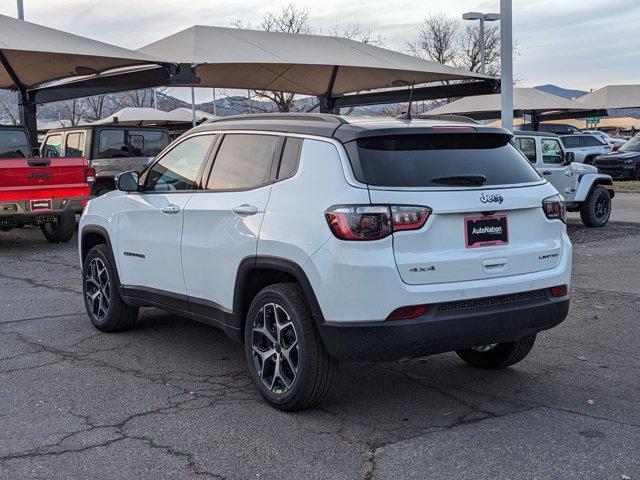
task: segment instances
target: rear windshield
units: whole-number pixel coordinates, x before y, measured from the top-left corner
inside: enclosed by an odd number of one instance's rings
[[[510,136],[501,134],[448,133],[444,134],[395,135],[361,138],[346,145],[356,178],[360,181],[371,185],[395,187],[438,187],[465,184],[459,181],[467,178],[479,180],[482,185],[503,185],[535,182],[541,179],[535,170],[510,141]]]
[[[30,157],[32,156],[26,134],[20,130],[0,130],[0,158],[19,158]]]

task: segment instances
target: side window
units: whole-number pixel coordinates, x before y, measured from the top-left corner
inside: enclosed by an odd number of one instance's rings
[[[516,138],[516,145],[521,152],[525,155],[529,162],[534,164],[537,160],[536,155],[536,148],[535,139],[531,138]]]
[[[99,138],[98,158],[122,158],[130,156],[129,150],[125,140],[125,131],[117,129],[106,129],[100,131]]]
[[[563,158],[563,152],[560,143],[557,139],[541,139],[541,146],[543,161],[543,163],[552,164],[560,164],[564,161]]]
[[[216,156],[207,185],[207,189],[216,190],[250,189],[264,184],[269,181],[274,158],[279,141],[279,137],[274,135],[228,134],[224,138]]]
[[[566,149],[567,148],[577,148],[581,147],[579,137],[575,136],[563,136],[565,137],[561,137],[563,143]]]
[[[8,158],[31,157],[32,154],[26,134],[20,130],[0,130],[0,158]]]
[[[284,179],[292,177],[297,171],[303,142],[302,138],[289,137],[286,141],[280,163],[277,176],[278,179]]]
[[[167,132],[157,131],[132,130],[128,132],[129,138],[129,144],[133,157],[154,157],[160,153],[169,143],[169,136]]]
[[[46,158],[55,158],[60,157],[61,148],[62,142],[62,134],[56,134],[50,136],[46,138],[43,148],[42,156]]]
[[[80,132],[76,132],[67,134],[65,148],[65,157],[73,157],[75,158],[84,156],[84,133]]]
[[[145,190],[148,191],[170,191],[193,190],[197,188],[196,177],[205,160],[206,155],[216,135],[211,134],[192,137],[181,142],[148,169]]]
[[[592,147],[599,146],[603,146],[603,145],[596,137],[588,135],[584,137],[585,146]]]

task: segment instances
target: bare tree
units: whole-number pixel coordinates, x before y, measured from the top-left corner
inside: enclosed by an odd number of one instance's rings
[[[407,43],[408,50],[415,56],[443,64],[450,64],[456,59],[458,52],[457,36],[459,23],[456,20],[442,13],[429,15],[418,28],[418,33],[416,39]]]
[[[130,107],[153,107],[153,91],[150,89],[144,89],[142,90],[134,90],[126,92],[120,94],[117,101],[119,108]]]
[[[81,99],[75,99],[71,100],[68,100],[60,103],[60,120],[68,120],[71,126],[77,126],[80,122],[84,116],[85,112],[84,103]]]
[[[84,98],[84,115],[88,120],[95,121],[99,120],[113,113],[113,107],[109,101],[108,97],[104,95],[95,96]]]
[[[328,36],[345,38],[367,44],[378,46],[384,46],[386,43],[386,38],[379,35],[373,35],[370,29],[368,30],[362,30],[358,21],[344,25],[337,23],[328,29]]]
[[[4,116],[8,118],[12,125],[19,125],[19,120],[17,108],[18,101],[18,97],[15,92],[5,91],[0,91],[0,112]]]
[[[470,71],[479,72],[481,67],[480,26],[475,22],[472,24],[467,24],[464,29],[459,33],[458,42],[459,49],[457,57],[454,62],[455,66]],[[489,75],[499,75],[500,65],[500,36],[499,27],[492,25],[485,25],[484,37],[485,49],[485,73]]]

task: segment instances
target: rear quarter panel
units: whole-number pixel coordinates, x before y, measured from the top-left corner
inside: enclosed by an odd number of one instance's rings
[[[257,251],[258,255],[271,256],[290,260],[302,266],[314,252],[324,244],[332,235],[324,215],[325,210],[335,204],[369,204],[368,189],[351,186],[346,180],[340,155],[346,155],[341,145],[322,140],[304,139],[298,171],[293,177],[274,184],[271,193],[260,232]]]

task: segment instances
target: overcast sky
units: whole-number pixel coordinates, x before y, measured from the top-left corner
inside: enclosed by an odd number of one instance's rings
[[[608,84],[640,83],[640,0],[513,0],[514,38],[518,41],[520,54],[515,61],[514,70],[524,87],[552,83],[566,88],[595,89]],[[239,19],[257,24],[266,12],[278,10],[289,1],[252,0],[24,0],[26,20],[125,47],[135,49],[195,24],[226,26]],[[402,0],[293,0],[296,4],[307,7],[310,13],[310,22],[316,31],[325,31],[336,24],[359,22],[360,28],[384,37],[388,48],[406,52],[405,42],[415,37],[418,24],[430,13],[443,12],[459,18],[465,11],[499,12],[499,0]],[[16,0],[0,0],[0,14],[16,16]],[[197,99],[206,100],[202,91]]]

